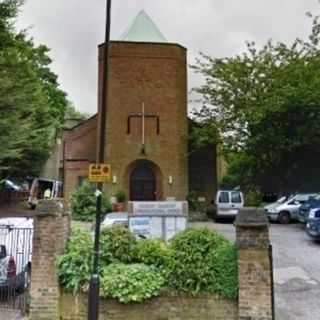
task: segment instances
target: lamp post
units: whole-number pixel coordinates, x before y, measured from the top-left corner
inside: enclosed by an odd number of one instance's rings
[[[107,111],[108,92],[109,64],[109,52],[111,20],[111,0],[106,0],[106,16],[105,39],[102,76],[102,86],[101,105],[99,118],[99,142],[97,158],[97,163],[101,164],[104,163],[105,157],[105,143],[106,133]],[[103,183],[98,183],[96,195],[97,199],[96,208],[96,217],[95,236],[94,245],[93,266],[93,270],[90,282],[88,307],[88,320],[99,320],[99,295],[100,289],[99,266],[99,249],[101,217],[102,201]]]

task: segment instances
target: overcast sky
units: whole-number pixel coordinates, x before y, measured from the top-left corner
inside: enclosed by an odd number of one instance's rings
[[[255,41],[259,44],[263,44],[270,38],[287,42],[291,41],[297,37],[304,37],[309,33],[311,21],[304,15],[308,11],[315,13],[320,13],[320,6],[317,0],[140,0],[114,0],[112,6],[112,38],[117,39],[131,22],[140,10],[144,9],[151,17],[165,36],[171,42],[176,42],[188,47],[190,64],[200,51],[216,57],[229,56],[239,53],[245,49],[244,44],[246,40]],[[91,114],[96,112],[97,72],[97,45],[102,42],[104,38],[105,0],[27,0],[17,24],[19,29],[31,27],[29,34],[34,37],[36,42],[45,44],[52,49],[51,56],[54,61],[53,66],[54,72],[58,74],[62,89],[66,91],[77,109]],[[189,74],[189,87],[191,88],[199,83],[199,77]]]

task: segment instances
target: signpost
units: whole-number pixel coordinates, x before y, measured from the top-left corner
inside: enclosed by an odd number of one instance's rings
[[[92,167],[92,179],[99,179],[103,181],[97,181],[97,190],[96,194],[97,198],[96,209],[96,218],[95,233],[93,253],[93,270],[90,281],[88,308],[88,320],[99,320],[99,296],[100,288],[99,265],[100,234],[102,201],[103,183],[109,174],[109,180],[111,175],[111,170],[106,170],[107,167],[102,168],[105,159],[106,129],[107,118],[108,114],[107,109],[107,104],[109,93],[108,78],[109,80],[109,63],[111,16],[111,0],[106,0],[106,15],[105,38],[103,62],[102,75],[101,100],[101,106],[99,114],[99,126],[98,124],[99,132],[98,131],[99,139],[97,162],[100,163],[100,169]],[[99,173],[101,174],[94,174]]]

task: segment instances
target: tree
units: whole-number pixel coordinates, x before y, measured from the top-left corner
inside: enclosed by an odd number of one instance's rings
[[[279,191],[286,189],[290,186],[295,188],[301,186],[302,182],[311,179],[317,166],[314,159],[320,160],[320,67],[319,34],[320,30],[319,17],[315,16],[313,20],[313,26],[308,41],[297,40],[291,45],[269,41],[261,50],[253,43],[247,43],[247,51],[234,57],[218,59],[203,55],[193,68],[205,76],[205,84],[195,90],[202,94],[204,106],[196,115],[198,119],[207,123],[212,123],[218,128],[219,134],[223,138],[226,151],[231,152],[231,170],[237,184],[241,183],[247,186],[260,186]]]
[[[22,0],[2,0],[0,4],[0,111],[1,115],[0,122],[0,177],[11,175],[17,176],[36,175],[49,154],[50,144],[50,138],[53,132],[63,124],[66,108],[68,103],[65,92],[60,89],[56,76],[50,69],[51,60],[48,55],[49,50],[45,45],[36,46],[24,31],[16,32],[14,28],[14,21],[17,17],[19,9],[23,2]]]

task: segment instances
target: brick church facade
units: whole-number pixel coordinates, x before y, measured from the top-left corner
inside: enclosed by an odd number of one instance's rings
[[[110,55],[109,96],[107,104],[106,133],[105,162],[112,165],[112,180],[104,185],[106,195],[111,196],[121,189],[126,193],[128,200],[165,200],[170,199],[185,200],[190,190],[196,191],[198,195],[210,201],[216,189],[217,172],[215,147],[200,150],[189,156],[188,143],[187,84],[187,50],[180,45],[161,41],[159,31],[144,13],[140,14],[123,40],[110,42]],[[99,106],[97,115],[63,133],[63,158],[61,162],[65,195],[68,199],[75,188],[88,174],[88,165],[96,162],[101,96],[106,93],[101,92],[104,45],[99,46]],[[139,38],[134,29],[140,23],[148,23],[147,30],[155,34],[148,35],[151,41]]]

